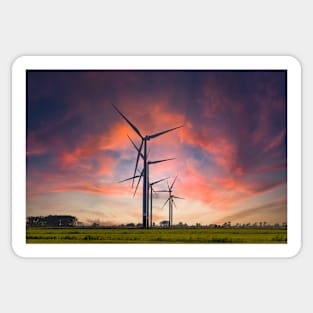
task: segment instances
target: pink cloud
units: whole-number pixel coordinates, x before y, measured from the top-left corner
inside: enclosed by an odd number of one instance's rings
[[[265,152],[269,151],[275,148],[279,145],[280,145],[286,133],[286,129],[284,128],[269,142],[267,146],[265,146],[264,151]]]
[[[220,166],[225,170],[230,171],[234,168],[237,160],[237,146],[233,142],[227,135],[221,134],[217,134],[215,130],[208,127],[203,127],[196,129],[189,123],[181,132],[182,136],[182,141],[194,146],[200,147],[200,148],[209,153],[214,157],[216,163]]]

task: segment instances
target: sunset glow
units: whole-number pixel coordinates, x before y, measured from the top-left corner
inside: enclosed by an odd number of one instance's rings
[[[142,187],[134,197],[130,181],[123,183],[118,182],[133,175],[137,153],[126,135],[130,135],[139,147],[140,141],[137,135],[113,108],[113,103],[145,134],[151,134],[181,125],[185,126],[149,142],[149,160],[172,158],[176,160],[150,165],[150,181],[170,177],[169,184],[178,175],[173,194],[185,198],[176,202],[177,206],[174,210],[174,223],[205,224],[230,222],[234,223],[282,223],[287,222],[287,108],[286,71],[27,71],[27,216],[58,214],[74,214],[81,222],[88,223],[96,222],[105,225],[133,223],[142,223]],[[168,218],[168,209],[163,206],[167,195],[159,193],[153,200],[153,219],[157,223]],[[155,189],[166,189],[166,182],[162,182]]]

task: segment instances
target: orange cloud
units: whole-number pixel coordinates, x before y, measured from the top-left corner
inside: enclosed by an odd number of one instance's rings
[[[54,189],[49,190],[49,192],[63,192],[72,191],[88,193],[95,194],[111,195],[113,194],[124,195],[128,195],[129,193],[129,188],[128,188],[124,186],[117,185],[119,184],[108,186],[101,186],[88,182],[84,181],[82,182],[77,182],[70,184],[64,184],[63,186],[52,188]]]
[[[181,177],[183,182],[182,184],[177,184],[177,188],[179,193],[184,197],[190,199],[194,199],[199,200],[208,205],[212,206],[213,208],[221,210],[221,209],[225,210],[229,209],[234,202],[242,198],[243,197],[233,190],[229,190],[223,186],[217,185],[213,178],[206,176],[201,172],[194,167],[190,162],[186,167],[181,173],[179,177]]]
[[[198,128],[196,131],[191,124],[187,124],[185,128],[182,131],[182,141],[194,146],[197,146],[213,155],[216,162],[218,164],[224,169],[228,171],[231,171],[235,165],[237,160],[237,146],[225,135],[215,136],[215,130],[212,130],[212,133],[210,135],[210,128],[206,127]]]
[[[232,177],[219,177],[215,178],[215,180],[216,184],[217,183],[225,189],[227,190],[231,190],[236,192],[243,193],[251,194],[252,193],[250,189],[249,189],[247,185],[237,180]]]

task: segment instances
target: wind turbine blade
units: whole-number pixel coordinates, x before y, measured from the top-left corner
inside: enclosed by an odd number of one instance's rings
[[[155,194],[155,197],[159,197],[158,196],[157,192],[152,188],[154,187],[151,187],[153,194]]]
[[[170,189],[168,181],[167,180],[168,191],[170,191]]]
[[[150,140],[151,139],[155,138],[164,134],[180,128],[184,126],[182,125],[171,129],[169,129],[165,131],[160,132],[155,134],[149,135]]]
[[[164,178],[162,179],[161,179],[157,181],[151,183],[150,185],[152,186],[158,183],[167,179],[169,178]]]
[[[163,209],[165,205],[166,205],[170,198],[168,198],[162,207]]]
[[[144,158],[141,152],[142,147],[143,143],[143,139],[141,142],[140,148],[139,148],[137,156],[136,161],[134,172],[134,176],[135,176],[137,169],[140,155],[144,160]],[[132,186],[133,188],[134,181],[133,179]]]
[[[119,183],[134,179],[140,177],[140,175],[135,175],[137,176],[134,176],[130,178],[125,179],[118,182]]]
[[[168,194],[168,190],[155,190],[155,192],[167,192]]]
[[[173,198],[181,199],[185,199],[183,198],[172,195]]]
[[[175,202],[172,198],[172,203],[173,203],[176,209],[177,209],[177,207]]]
[[[137,146],[128,134],[127,135],[128,137],[131,142],[137,151],[139,155],[139,152],[141,156],[143,159],[143,155],[141,152],[142,147],[143,143],[143,142],[142,140],[139,149]]]
[[[171,191],[176,181],[177,177],[178,176],[176,176],[170,188]]]
[[[112,105],[115,109],[124,119],[132,128],[143,140],[143,137],[140,132],[135,125],[133,125],[121,111],[113,104]]]
[[[171,159],[167,159],[152,161],[147,162],[150,164],[154,164],[163,162],[176,159],[177,158],[169,158]]]
[[[140,175],[139,179],[137,183],[135,191],[133,197],[135,197],[136,193],[137,190],[140,182],[141,178],[143,175]]]

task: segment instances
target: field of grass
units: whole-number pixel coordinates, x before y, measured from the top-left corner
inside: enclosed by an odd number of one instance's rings
[[[189,229],[132,229],[114,228],[110,229],[106,228],[41,228],[35,227],[33,228],[27,228],[26,239],[26,243],[77,243],[81,244],[88,243],[287,243],[287,230],[283,229],[263,229],[259,228],[251,229],[225,229],[223,228],[209,229],[202,228],[198,229],[187,228]]]

